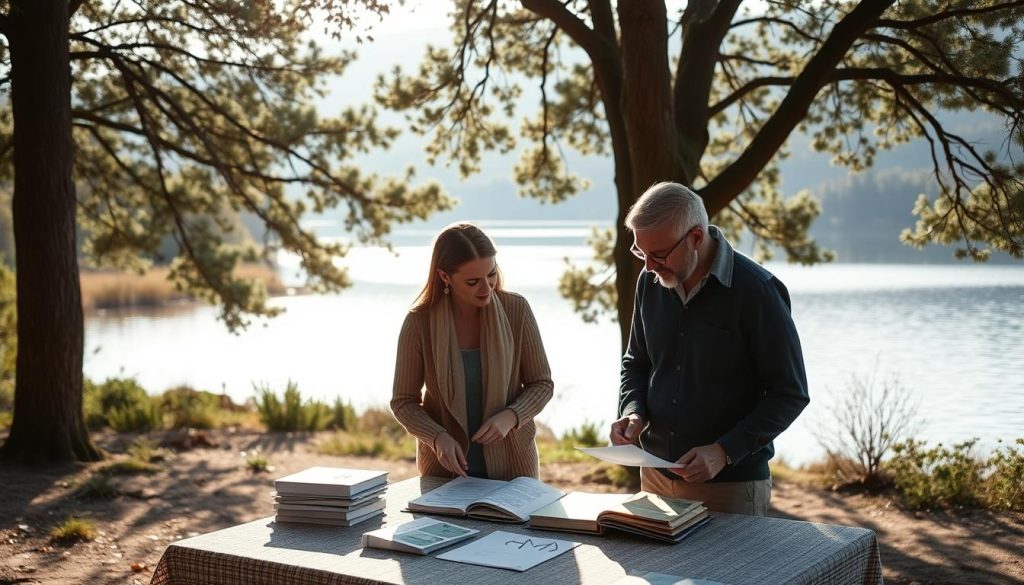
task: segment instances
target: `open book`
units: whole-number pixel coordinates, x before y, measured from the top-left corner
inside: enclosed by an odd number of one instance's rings
[[[534,478],[519,477],[510,481],[494,480],[470,477],[459,477],[408,502],[408,510],[414,512],[467,516],[480,519],[522,523],[528,520],[531,513],[561,498],[565,493]]]
[[[701,502],[669,498],[643,492],[635,494],[599,494],[583,492],[573,492],[547,506],[532,513],[529,522],[531,528],[598,534],[603,533],[605,528],[613,528],[668,542],[678,542],[709,520],[706,509]]]
[[[423,517],[397,526],[387,527],[362,534],[361,544],[364,548],[370,547],[424,555],[471,537],[480,531],[425,517]]]

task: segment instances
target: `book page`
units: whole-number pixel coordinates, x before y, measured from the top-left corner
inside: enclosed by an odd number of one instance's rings
[[[576,542],[498,531],[467,544],[439,555],[435,558],[446,560],[491,567],[523,571],[571,550],[581,543]]]
[[[490,507],[509,513],[523,523],[527,521],[531,513],[561,498],[565,493],[536,479],[526,477],[518,477],[508,482],[500,488],[477,500],[470,508],[474,515],[493,517],[485,508]],[[478,510],[478,506],[485,509]]]
[[[470,504],[491,492],[505,485],[508,482],[471,477],[459,477],[410,501],[408,507],[412,511],[460,512],[465,513]]]
[[[531,524],[559,526],[562,521],[584,522],[593,524],[592,530],[596,530],[597,517],[601,512],[619,505],[631,497],[631,494],[571,492],[560,499],[532,513],[530,519]]]

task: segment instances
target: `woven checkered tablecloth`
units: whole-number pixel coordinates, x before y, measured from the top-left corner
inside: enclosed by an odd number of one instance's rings
[[[386,492],[386,515],[350,528],[295,524],[279,524],[268,518],[173,543],[165,551],[154,572],[151,585],[314,585],[398,583],[439,585],[445,583],[498,585],[507,582],[552,585],[575,583],[611,583],[627,574],[641,574],[652,571],[731,584],[842,584],[873,585],[882,583],[880,558],[875,533],[868,529],[775,519],[713,513],[713,521],[676,546],[611,531],[602,536],[532,531],[524,526],[493,523],[456,518],[453,522],[481,530],[481,535],[496,530],[545,535],[584,543],[572,551],[522,573],[437,560],[434,555],[420,556],[359,547],[361,533],[389,524],[408,522],[414,516],[401,511],[409,500],[445,482],[435,478],[414,478],[391,485]]]

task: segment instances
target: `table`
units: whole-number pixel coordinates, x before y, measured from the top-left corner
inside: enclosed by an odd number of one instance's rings
[[[155,569],[150,585],[321,585],[394,583],[440,585],[446,583],[499,585],[507,582],[552,585],[567,583],[612,583],[626,574],[639,575],[652,571],[731,584],[853,584],[874,585],[882,582],[879,552],[875,533],[868,529],[768,518],[714,513],[712,521],[679,544],[670,545],[612,530],[601,536],[530,530],[526,526],[455,518],[453,522],[481,530],[480,536],[498,530],[576,540],[582,546],[522,573],[438,560],[436,554],[421,556],[359,547],[361,534],[387,524],[408,522],[415,516],[402,510],[409,500],[446,482],[437,478],[412,478],[387,487],[385,515],[349,528],[299,524],[275,523],[271,517],[169,544]]]

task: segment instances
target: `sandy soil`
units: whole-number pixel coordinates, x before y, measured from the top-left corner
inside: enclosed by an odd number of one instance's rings
[[[75,489],[105,463],[41,470],[0,464],[0,585],[15,583],[80,584],[145,584],[168,542],[272,515],[269,493],[274,478],[314,465],[346,466],[389,470],[392,482],[416,475],[413,463],[361,458],[323,456],[316,453],[317,438],[300,435],[214,432],[208,436],[215,445],[182,451],[161,465],[163,470],[151,475],[114,476],[120,496],[106,500],[82,499]],[[772,504],[774,517],[868,527],[878,533],[886,582],[897,583],[1024,583],[1024,515],[967,510],[920,512],[906,511],[884,498],[843,494],[776,480]],[[50,543],[48,531],[69,515],[92,517],[100,531],[96,540],[69,545]],[[592,463],[545,465],[541,479],[565,489],[612,491],[611,486],[584,483],[580,480],[593,468]],[[275,468],[267,473],[252,473],[244,467],[245,455],[258,448]],[[123,452],[133,437],[108,435],[97,439],[111,453]]]

